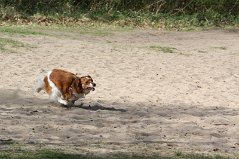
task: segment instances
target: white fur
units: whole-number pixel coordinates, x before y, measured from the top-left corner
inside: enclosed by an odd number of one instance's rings
[[[90,82],[90,87],[94,88],[93,87],[93,84],[91,83]]]
[[[36,92],[40,93],[39,92],[44,88],[44,78],[40,76],[38,76],[37,79],[36,88]]]
[[[66,105],[68,105],[68,101],[64,100],[63,97],[62,93],[60,91],[56,86],[50,79],[50,74],[51,76],[52,71],[49,71],[47,76],[48,78],[48,82],[52,89],[52,91],[50,95],[50,99],[56,102],[58,101],[60,103]]]

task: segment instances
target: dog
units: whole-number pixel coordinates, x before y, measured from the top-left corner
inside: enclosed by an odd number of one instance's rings
[[[38,77],[37,79],[37,83],[36,92],[40,92],[41,90],[45,90],[45,92],[49,94],[49,97],[51,101],[57,102],[66,106],[70,106],[74,104],[79,98],[83,98],[92,91],[94,91],[96,86],[96,85],[93,81],[93,80],[90,75],[80,77],[75,74],[72,73],[64,70],[58,69],[54,69],[51,71],[49,71],[45,77]]]

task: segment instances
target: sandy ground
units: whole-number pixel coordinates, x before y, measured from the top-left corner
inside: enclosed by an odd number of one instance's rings
[[[135,31],[115,32],[109,35],[101,36],[62,32],[55,32],[53,36],[7,35],[1,33],[3,37],[9,37],[36,46],[30,49],[20,49],[15,53],[0,53],[0,147],[6,146],[10,142],[16,142],[28,146],[44,146],[67,149],[74,152],[106,153],[111,152],[130,152],[171,154],[176,151],[238,155],[239,149],[239,41],[239,33],[234,31],[216,30],[188,32],[173,32],[150,30],[133,30]],[[53,68],[61,68],[84,75],[88,74],[92,76],[97,85],[96,90],[87,96],[82,107],[77,106],[69,109],[50,103],[47,96],[43,91],[39,94],[34,92],[35,79],[38,74],[42,75]],[[166,53],[157,49],[159,46],[175,48],[173,53]]]

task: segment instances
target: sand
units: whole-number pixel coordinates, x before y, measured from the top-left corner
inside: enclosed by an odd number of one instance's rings
[[[169,154],[179,151],[186,152],[211,153],[238,155],[239,149],[239,68],[239,32],[224,30],[217,30],[182,32],[147,30],[135,30],[131,31],[115,32],[108,35],[101,36],[64,32],[54,32],[54,36],[40,35],[9,35],[1,33],[5,37],[10,37],[36,47],[28,49],[21,48],[16,49],[16,53],[0,53],[0,144],[1,148],[13,142],[19,143],[26,146],[58,148],[77,153],[108,153],[123,152]],[[60,68],[84,75],[90,74],[97,85],[96,91],[90,93],[83,101],[83,106],[79,108],[80,100],[71,110],[49,102],[47,94],[43,92],[39,94],[34,92],[35,80],[38,75],[44,75],[53,68]],[[172,54],[162,50],[162,48],[168,48],[172,50]]]

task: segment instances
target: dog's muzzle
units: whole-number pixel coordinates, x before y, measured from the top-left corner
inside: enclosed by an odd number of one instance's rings
[[[92,83],[93,87],[92,86],[92,91],[94,91],[96,86],[96,84],[94,83]]]

